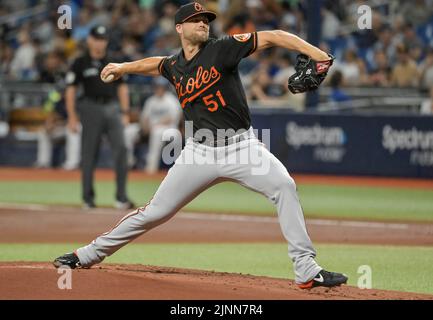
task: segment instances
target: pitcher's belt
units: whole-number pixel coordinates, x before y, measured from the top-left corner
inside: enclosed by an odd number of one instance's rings
[[[206,137],[202,138],[205,140],[201,141],[196,140],[198,139],[193,139],[194,142],[211,147],[221,147],[230,145],[241,141],[250,139],[252,135],[252,130],[250,129],[240,134],[229,137],[225,137],[221,139],[215,140],[206,139]]]

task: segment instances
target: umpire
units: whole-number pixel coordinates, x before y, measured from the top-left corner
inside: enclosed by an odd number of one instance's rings
[[[75,60],[66,76],[67,89],[65,94],[69,128],[74,132],[79,131],[79,121],[82,126],[82,147],[81,151],[82,165],[82,196],[85,209],[95,208],[94,175],[94,170],[97,162],[100,145],[103,134],[107,136],[112,151],[116,176],[116,198],[115,207],[121,209],[129,209],[135,206],[129,200],[126,194],[127,166],[126,149],[124,135],[124,125],[128,124],[129,97],[128,86],[120,79],[109,84],[102,82],[99,75],[104,66],[112,60],[107,55],[108,34],[105,26],[96,26],[91,29],[87,39],[87,49],[85,54]],[[83,86],[83,94],[76,104],[75,96],[79,85]]]

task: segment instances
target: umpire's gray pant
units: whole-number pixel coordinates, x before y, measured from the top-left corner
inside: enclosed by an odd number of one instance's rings
[[[115,102],[110,102],[106,104],[98,103],[89,99],[85,99],[79,103],[78,109],[82,126],[82,147],[81,151],[82,161],[82,197],[84,202],[93,204],[95,195],[94,188],[94,170],[96,166],[102,137],[105,133],[111,146],[114,167],[116,176],[116,201],[125,202],[128,200],[126,193],[127,167],[127,157],[124,135],[124,129],[119,105]]]

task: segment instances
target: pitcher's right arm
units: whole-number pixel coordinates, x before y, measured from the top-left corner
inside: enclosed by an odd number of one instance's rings
[[[108,75],[112,74],[114,77],[112,81],[114,81],[126,74],[136,74],[148,76],[157,76],[161,74],[158,68],[160,62],[166,57],[160,56],[162,57],[150,57],[135,61],[131,62],[117,63],[110,63],[102,70],[100,75],[101,79],[105,79]]]

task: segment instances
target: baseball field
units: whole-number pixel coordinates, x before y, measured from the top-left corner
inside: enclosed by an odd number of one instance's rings
[[[0,299],[433,299],[433,278],[431,274],[433,262],[433,180],[294,175],[305,214],[309,233],[317,250],[319,263],[328,270],[342,272],[350,276],[348,285],[333,289],[315,288],[308,291],[298,289],[292,280],[294,276],[291,263],[287,255],[287,245],[281,233],[274,208],[264,197],[233,183],[222,183],[208,190],[190,203],[170,221],[142,236],[116,253],[101,264],[90,269],[79,269],[72,272],[71,289],[59,290],[58,281],[61,276],[50,263],[55,257],[88,243],[100,234],[108,230],[128,212],[113,209],[114,186],[112,172],[104,170],[97,171],[96,199],[97,209],[86,211],[81,209],[79,171],[44,170],[1,168],[0,174]],[[140,172],[131,172],[127,190],[135,204],[142,206],[152,197],[164,175],[148,176]]]

